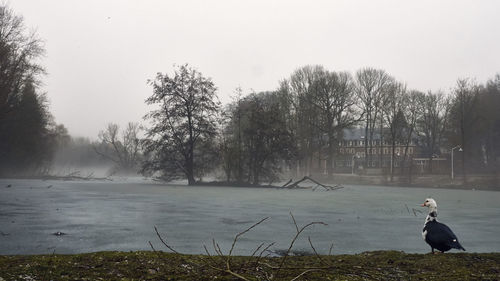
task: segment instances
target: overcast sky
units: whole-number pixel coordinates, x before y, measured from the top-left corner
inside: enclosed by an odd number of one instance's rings
[[[245,92],[276,89],[280,80],[287,77],[298,67],[309,64],[321,64],[330,70],[354,72],[363,67],[369,66],[383,69],[412,88],[424,91],[441,89],[448,92],[458,77],[475,77],[480,83],[500,72],[500,1],[456,1],[401,1],[353,1],[279,1],[263,0],[191,1],[57,0],[10,0],[7,4],[25,19],[26,25],[36,30],[45,43],[47,53],[43,61],[49,74],[44,78],[44,89],[48,94],[56,121],[65,125],[72,135],[95,138],[108,122],[114,122],[123,126],[129,121],[139,122],[148,109],[143,100],[153,92],[146,80],[154,78],[157,72],[172,72],[174,64],[188,63],[215,81],[221,101],[228,102],[235,88],[241,86]]]

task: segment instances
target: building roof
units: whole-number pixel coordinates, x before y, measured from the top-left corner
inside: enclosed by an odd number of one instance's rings
[[[365,139],[365,129],[363,128],[349,128],[347,129],[343,129],[343,140],[360,140]],[[376,129],[373,135],[373,140],[377,140],[381,139],[380,136],[380,130]]]

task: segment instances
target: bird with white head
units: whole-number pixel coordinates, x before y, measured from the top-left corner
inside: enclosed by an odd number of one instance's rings
[[[431,198],[427,198],[421,206],[424,207],[428,207],[428,214],[426,218],[422,234],[423,239],[431,246],[432,253],[434,253],[434,249],[444,252],[448,251],[453,248],[458,249],[465,250],[459,242],[456,236],[449,227],[444,224],[437,221],[437,204],[435,200]]]

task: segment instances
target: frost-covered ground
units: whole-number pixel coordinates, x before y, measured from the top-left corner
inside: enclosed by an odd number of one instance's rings
[[[230,247],[234,236],[262,218],[271,217],[265,222],[243,236],[236,246],[236,254],[248,255],[262,242],[275,242],[274,250],[286,249],[295,233],[295,228],[289,215],[292,210],[299,226],[315,221],[324,221],[329,226],[317,225],[304,232],[294,249],[311,251],[307,239],[309,235],[319,253],[327,253],[333,241],[333,253],[355,253],[374,250],[401,250],[407,252],[425,253],[430,250],[421,237],[421,230],[426,210],[418,205],[427,197],[431,196],[438,201],[439,220],[449,225],[469,252],[500,252],[498,237],[500,230],[500,192],[461,190],[364,186],[349,186],[336,191],[286,190],[257,188],[205,187],[191,187],[180,185],[167,185],[138,179],[116,178],[114,181],[53,181],[0,179],[0,254],[75,253],[109,250],[150,250],[149,241],[158,249],[164,249],[156,236],[153,226],[157,226],[172,247],[183,253],[204,253],[203,244],[212,250],[212,238],[216,239],[225,252]],[[56,236],[57,231],[67,235]]]

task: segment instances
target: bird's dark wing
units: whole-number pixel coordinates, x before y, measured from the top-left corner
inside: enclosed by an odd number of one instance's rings
[[[460,244],[457,237],[447,225],[437,222],[435,222],[429,225],[428,234],[428,239],[434,243],[439,244],[446,245],[452,248],[461,249],[465,250]]]

